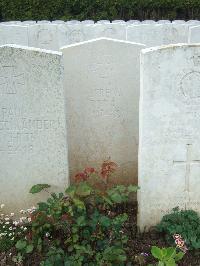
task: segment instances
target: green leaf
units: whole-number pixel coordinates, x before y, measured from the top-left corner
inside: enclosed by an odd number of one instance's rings
[[[174,256],[175,261],[179,261],[183,258],[185,254],[182,252],[178,252],[175,256],[175,258]]]
[[[162,250],[159,248],[155,246],[154,245],[151,249],[151,252],[154,257],[160,260],[162,260]]]
[[[33,251],[34,247],[31,243],[30,246],[29,244],[26,248],[26,253],[31,253]]]
[[[49,205],[47,203],[43,202],[39,202],[38,204],[40,212],[41,211],[46,211],[48,209]]]
[[[78,199],[74,198],[73,201],[77,208],[84,209],[85,209],[85,205],[84,202]]]
[[[101,225],[105,227],[109,227],[111,224],[111,220],[107,217],[105,216],[101,216],[99,221]]]
[[[86,225],[86,223],[85,216],[81,216],[79,217],[78,217],[76,221],[78,225],[78,226],[82,226]]]
[[[27,245],[27,242],[24,240],[19,240],[18,242],[17,240],[16,246],[15,244],[16,249],[21,250],[25,249]]]
[[[138,192],[136,191],[140,188],[137,186],[133,185],[129,185],[127,190],[128,190],[129,193],[134,192]]]
[[[76,186],[74,185],[70,185],[65,191],[65,193],[71,197],[74,197],[76,189]]]
[[[116,203],[121,203],[122,202],[122,198],[120,194],[116,192],[117,193],[112,193],[114,194],[110,195],[111,200]]]
[[[169,260],[165,262],[166,266],[176,266],[175,260],[173,258],[169,259]]]
[[[176,254],[176,248],[170,247],[166,249],[166,254],[164,255],[166,258],[167,259],[174,258],[174,257]]]
[[[47,184],[39,184],[32,186],[32,187],[29,192],[29,193],[34,194],[38,193],[45,189],[52,187],[51,186]]]
[[[76,194],[79,196],[84,196],[82,197],[89,196],[91,194],[92,190],[92,188],[86,183],[80,183],[78,187],[77,186]]]

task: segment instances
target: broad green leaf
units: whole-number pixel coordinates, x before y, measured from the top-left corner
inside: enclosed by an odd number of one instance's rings
[[[32,186],[32,187],[29,192],[30,193],[35,194],[40,192],[45,189],[50,188],[50,185],[46,184],[39,184]]]
[[[105,227],[109,227],[111,224],[111,220],[107,217],[105,216],[101,216],[99,221],[101,225]]]
[[[160,260],[162,259],[162,250],[156,246],[154,246],[151,248],[151,252],[154,257]]]
[[[174,257],[176,254],[176,248],[170,247],[166,249],[166,254],[164,254],[164,257],[167,259],[174,258]]]
[[[74,198],[73,201],[77,208],[84,209],[85,209],[85,205],[84,202],[78,199]]]
[[[120,194],[116,192],[116,193],[111,194],[110,196],[111,200],[115,203],[121,203],[122,202],[122,198]]]
[[[82,197],[89,196],[91,194],[92,190],[92,189],[88,184],[84,183],[80,183],[78,187],[77,186],[76,194],[79,196],[84,196]]]
[[[76,186],[74,185],[70,185],[65,191],[65,193],[71,197],[74,197],[76,189]]]
[[[179,261],[183,258],[185,254],[182,252],[178,252],[175,256],[175,261]]]
[[[78,226],[82,226],[86,225],[85,216],[79,216],[76,221],[78,225]]]
[[[22,250],[26,248],[27,244],[28,243],[24,240],[21,240],[17,241],[17,242],[15,246],[18,250]]]
[[[48,209],[49,205],[47,203],[43,202],[39,202],[38,204],[40,212],[41,211],[46,211]]]
[[[26,253],[31,253],[33,251],[34,247],[31,243],[30,246],[29,244],[26,248]]]
[[[169,259],[166,263],[165,261],[166,266],[176,266],[175,260],[173,258]]]

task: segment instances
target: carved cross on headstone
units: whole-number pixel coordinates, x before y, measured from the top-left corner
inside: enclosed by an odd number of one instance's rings
[[[187,144],[186,147],[187,151],[186,152],[186,161],[175,161],[173,162],[177,164],[181,164],[185,166],[186,166],[185,181],[185,187],[184,192],[190,192],[190,176],[191,166],[195,164],[200,164],[200,160],[192,160],[191,156],[192,154],[192,144]]]

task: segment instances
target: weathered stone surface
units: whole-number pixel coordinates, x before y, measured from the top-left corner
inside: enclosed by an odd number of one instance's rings
[[[0,24],[0,45],[11,44],[23,45],[28,46],[28,27],[26,26],[12,25],[6,24],[8,25],[2,24]]]
[[[30,47],[34,47],[44,49],[58,51],[59,49],[59,44],[57,30],[57,26],[59,25],[53,24],[43,23],[41,24],[31,25],[28,27],[29,45]]]
[[[137,181],[137,158],[138,136],[138,115],[139,93],[139,60],[140,50],[145,47],[142,45],[121,41],[102,38],[62,48],[64,58],[65,78],[65,88],[67,108],[67,112],[69,152],[69,161],[71,177],[82,169],[87,166],[98,166],[109,157],[119,165],[120,169],[117,174],[117,179],[127,183]]]
[[[105,37],[105,38],[109,38],[122,40],[126,40],[126,23],[110,23],[98,24],[98,23],[94,25],[91,25],[87,32],[87,40],[88,40]]]
[[[93,24],[84,25],[84,24],[68,24],[64,25],[58,25],[58,33],[59,47],[85,41],[89,39],[91,35],[91,31],[89,30],[92,26],[93,28]]]
[[[140,23],[142,24],[128,26],[127,29],[127,40],[130,41],[142,43],[146,45],[147,47],[151,47],[169,44],[180,43],[187,43],[188,39],[189,25],[183,24],[169,23],[144,24]]]
[[[0,46],[0,159],[0,203],[6,204],[6,211],[16,211],[36,203],[40,196],[33,197],[28,193],[32,185],[39,183],[49,183],[55,191],[63,189],[68,183],[68,173],[65,112],[64,103],[61,60],[61,53],[49,52],[42,52],[38,49],[25,48],[14,46]]]
[[[163,32],[164,28],[165,25],[153,24],[143,24],[141,23],[137,25],[132,25],[127,27],[127,40],[130,41],[142,43],[149,47],[161,45],[163,45],[164,40],[164,36]]]
[[[141,64],[141,89],[140,112],[139,176],[139,185],[141,189],[138,194],[139,208],[139,225],[142,230],[159,222],[163,215],[177,206],[184,209],[192,209],[200,212],[200,200],[199,196],[200,184],[200,133],[200,70],[200,45],[171,45],[160,48],[156,48],[146,49],[142,51]]]
[[[200,25],[198,26],[190,27],[189,29],[189,33],[188,42],[191,43],[199,43],[200,41]]]

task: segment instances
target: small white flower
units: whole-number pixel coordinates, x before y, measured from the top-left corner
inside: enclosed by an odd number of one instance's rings
[[[9,221],[10,220],[8,216],[7,218],[6,216],[5,221]]]
[[[28,222],[31,222],[32,221],[31,218],[28,218]]]
[[[10,241],[14,241],[14,237],[10,239],[12,240]]]
[[[23,214],[26,212],[24,210],[20,210],[20,213]]]
[[[8,229],[11,231],[14,229],[11,227]]]
[[[47,238],[50,236],[50,233],[47,232],[45,235]]]
[[[28,230],[26,229],[28,228],[24,227],[24,231]]]
[[[10,216],[13,217],[14,215],[14,213],[11,213]]]
[[[7,225],[9,225],[9,222],[4,223]]]
[[[1,204],[0,208],[1,207],[2,210],[5,206],[5,204]]]

